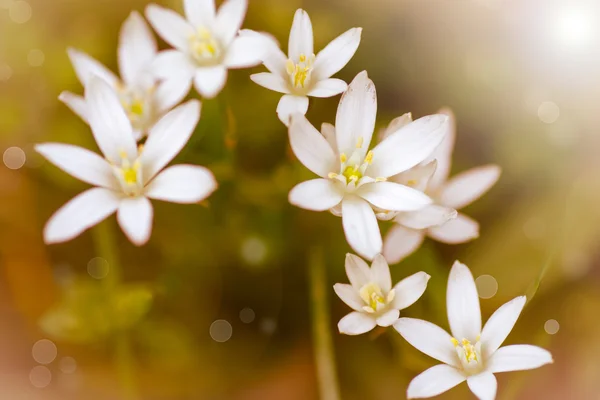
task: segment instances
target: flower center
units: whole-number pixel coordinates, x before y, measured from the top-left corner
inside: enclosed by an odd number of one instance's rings
[[[474,346],[468,339],[463,338],[460,342],[454,338],[451,339],[454,346],[457,352],[457,354],[465,371],[470,372],[475,372],[479,371],[483,367],[482,363],[481,352],[481,344],[478,337],[476,342]]]
[[[363,154],[362,149],[364,142],[363,138],[361,136],[357,141],[356,148],[349,157],[344,152],[340,156],[340,173],[331,172],[328,176],[331,179],[336,179],[346,185],[358,186],[362,178],[365,177],[366,172],[373,159],[373,152],[369,151],[363,159]],[[377,178],[373,181],[385,181],[387,178]]]
[[[208,29],[200,27],[195,35],[194,35],[189,39],[191,52],[192,57],[199,63],[204,65],[208,64],[212,64],[218,61],[222,54],[222,49],[220,44]]]
[[[123,150],[120,154],[120,163],[116,164],[112,163],[113,169],[113,173],[121,185],[123,192],[127,195],[133,197],[140,195],[143,189],[142,174],[142,166],[139,157],[133,162],[130,161],[126,153]],[[141,153],[142,148],[141,144],[138,153]]]
[[[123,87],[119,88],[118,93],[120,102],[126,113],[134,129],[142,131],[148,128],[148,124],[151,122],[153,113],[152,100],[152,96],[155,90],[155,85],[146,90],[139,89],[130,89]]]
[[[359,292],[360,298],[367,304],[362,308],[367,312],[372,313],[377,312],[383,309],[387,304],[393,300],[395,293],[393,289],[385,296],[380,287],[380,286],[373,282],[371,282],[362,286]]]
[[[290,78],[291,83],[293,87],[299,89],[303,89],[307,87],[310,81],[310,76],[313,68],[313,64],[315,59],[315,55],[313,54],[307,57],[306,55],[300,54],[298,63],[295,63],[292,59],[288,59],[286,63],[286,70]]]

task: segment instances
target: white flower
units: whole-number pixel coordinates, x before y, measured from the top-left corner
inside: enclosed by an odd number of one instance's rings
[[[472,203],[488,191],[499,179],[501,171],[497,165],[486,165],[463,172],[448,180],[455,137],[455,124],[453,115],[448,109],[440,112],[449,116],[448,132],[444,140],[428,161],[392,178],[391,180],[422,190],[433,199],[434,203],[416,212],[407,212],[379,214],[380,219],[394,219],[395,224],[388,233],[384,241],[383,253],[389,263],[397,263],[418,249],[426,236],[441,242],[451,244],[463,243],[479,237],[479,223],[462,213],[456,211]],[[391,122],[389,129],[394,130],[411,121],[410,113]],[[383,136],[387,136],[387,131]]]
[[[362,28],[352,28],[332,41],[321,51],[315,56],[313,48],[314,44],[312,24],[306,11],[298,9],[295,14],[289,37],[288,52],[288,57],[276,46],[270,46],[270,50],[264,60],[264,65],[271,72],[254,74],[250,78],[258,84],[268,89],[285,94],[278,103],[277,112],[279,118],[287,127],[291,115],[297,113],[306,114],[309,103],[308,96],[319,97],[332,97],[345,91],[347,87],[346,82],[331,77],[345,66],[353,56],[360,43]]]
[[[105,80],[115,91],[133,127],[135,139],[139,139],[145,135],[158,119],[183,99],[189,90],[179,79],[160,80],[152,75],[150,67],[157,54],[157,47],[154,37],[145,21],[137,12],[132,12],[121,28],[118,52],[119,67],[122,79],[120,79],[103,65],[88,55],[75,49],[68,49],[68,53],[78,78],[84,87],[92,77],[97,76]],[[58,97],[87,123],[88,111],[83,97],[69,92],[64,92]]]
[[[352,82],[342,97],[337,112],[335,128],[326,125],[324,131],[326,138],[313,127],[302,114],[293,114],[289,131],[291,147],[298,159],[310,170],[322,178],[301,183],[292,189],[289,195],[289,201],[299,207],[315,211],[331,210],[334,214],[342,216],[342,222],[348,243],[359,255],[370,260],[382,251],[382,239],[373,207],[384,210],[403,211],[418,210],[431,203],[431,199],[420,191],[394,182],[386,182],[387,178],[409,169],[421,162],[430,155],[443,139],[447,117],[443,115],[435,115],[424,117],[405,126],[393,133],[372,150],[368,151],[375,124],[377,103],[374,85],[365,72],[361,72]]]
[[[200,103],[194,100],[178,107],[167,114],[151,128],[147,142],[138,148],[132,134],[132,127],[113,90],[102,79],[94,78],[86,85],[85,98],[87,106],[87,116],[96,141],[105,158],[83,148],[66,144],[50,143],[37,145],[36,150],[51,162],[66,172],[85,182],[96,186],[75,197],[55,213],[45,226],[44,235],[46,243],[55,243],[70,240],[115,212],[119,223],[124,232],[134,244],[141,245],[148,241],[152,229],[153,209],[148,198],[178,203],[195,203],[204,199],[216,189],[216,182],[211,172],[203,167],[188,165],[178,165],[163,169],[179,152],[187,142],[197,124],[200,114]]]
[[[237,35],[243,22],[247,7],[247,0],[225,0],[216,13],[214,0],[184,0],[185,20],[180,14],[157,5],[149,5],[146,10],[146,16],[159,35],[176,49],[164,51],[159,54],[153,68],[157,75],[170,79],[176,78],[185,82],[189,90],[193,81],[197,91],[205,98],[211,98],[217,95],[226,83],[228,69],[253,67],[260,64],[267,48],[267,41],[263,35],[255,34]]]
[[[533,369],[552,362],[552,355],[544,349],[530,345],[513,345],[500,347],[513,328],[526,302],[525,296],[518,297],[500,307],[489,319],[482,330],[480,306],[476,286],[470,271],[465,265],[455,261],[449,276],[447,291],[447,313],[452,336],[441,328],[427,321],[409,318],[401,318],[393,326],[414,348],[444,363],[427,370],[413,379],[408,388],[407,398],[425,398],[439,395],[466,380],[471,391],[481,400],[495,400],[497,383],[494,373]]]
[[[416,273],[402,280],[392,288],[392,284],[389,266],[382,255],[377,255],[370,268],[361,258],[351,254],[347,254],[345,264],[347,275],[351,284],[344,284],[338,283],[334,285],[334,290],[341,300],[355,310],[341,319],[338,325],[340,333],[351,335],[357,335],[370,331],[377,325],[384,327],[392,326],[400,317],[400,310],[407,308],[418,300],[425,291],[430,276],[423,272]]]

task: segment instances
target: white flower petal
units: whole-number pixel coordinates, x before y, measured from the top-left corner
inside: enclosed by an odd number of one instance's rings
[[[336,137],[335,128],[332,124],[326,123],[322,123],[321,128],[321,133],[325,138],[331,147],[335,154],[336,152],[337,154],[337,144]]]
[[[407,390],[407,399],[422,398],[427,398],[436,396],[449,390],[466,380],[466,377],[457,369],[447,365],[441,364],[443,365],[437,365],[426,370],[411,381]]]
[[[240,36],[253,35],[260,35],[263,39],[267,39],[266,46],[263,56],[263,63],[269,71],[287,79],[290,76],[287,74],[286,67],[287,57],[280,48],[278,41],[271,35],[263,32],[257,32],[252,30],[244,29],[240,31]]]
[[[314,54],[313,45],[313,30],[311,21],[307,12],[299,8],[295,13],[290,33],[288,47],[288,55],[292,60],[297,62],[301,54],[303,54],[308,57]]]
[[[373,329],[376,325],[376,321],[374,317],[365,313],[355,311],[350,313],[341,319],[338,324],[338,328],[340,333],[350,335],[357,335],[365,333]]]
[[[161,81],[157,88],[153,98],[157,109],[160,114],[162,114],[170,110],[182,101],[190,91],[192,82],[190,78],[182,75],[178,75]]]
[[[184,9],[187,20],[196,27],[211,27],[214,21],[216,13],[215,6],[215,0],[184,0]]]
[[[305,115],[308,109],[309,103],[309,99],[305,96],[301,96],[286,94],[280,100],[277,106],[276,112],[280,120],[284,125],[289,126],[291,117],[295,114]]]
[[[444,330],[436,325],[424,320],[409,318],[400,318],[393,326],[401,335],[406,340],[414,347],[421,352],[446,364],[460,368],[460,362],[449,334]]]
[[[350,246],[361,256],[367,259],[371,260],[382,251],[382,241],[376,217],[369,203],[356,196],[351,195],[345,197],[342,202],[342,222],[346,238]]]
[[[398,320],[400,315],[400,311],[396,309],[392,309],[387,311],[376,319],[377,326],[378,325],[382,327],[388,327],[392,325]]]
[[[290,125],[289,132],[290,145],[295,155],[305,167],[321,177],[326,178],[328,174],[338,168],[339,162],[325,138],[317,131],[303,115],[298,114],[294,114]]]
[[[440,203],[457,209],[464,207],[476,200],[491,188],[497,181],[500,176],[501,169],[495,165],[486,165],[488,166],[477,167],[455,176],[446,183],[442,188],[439,197]]]
[[[536,346],[528,345],[512,345],[503,347],[497,350],[487,362],[486,368],[489,372],[496,373],[514,371],[535,369],[547,364],[553,363],[552,354],[544,349]]]
[[[390,178],[391,181],[405,185],[424,192],[432,192],[428,188],[428,184],[435,172],[438,163],[435,160],[426,164],[419,164],[406,171],[394,176]]]
[[[446,135],[442,142],[436,149],[429,158],[431,160],[437,160],[438,167],[430,182],[430,189],[435,190],[439,188],[447,179],[451,169],[452,159],[452,155],[455,143],[456,135],[456,123],[454,115],[450,109],[445,108],[439,111],[439,114],[447,115],[449,119],[446,128]]]
[[[324,98],[332,97],[344,92],[348,86],[342,79],[328,78],[330,79],[321,80],[316,83],[309,92],[308,96]]]
[[[58,243],[67,241],[76,237],[86,230],[100,222],[116,211],[119,205],[119,199],[116,193],[110,190],[103,188],[92,188],[76,196],[60,208],[48,221],[44,229],[44,240],[46,244]]]
[[[388,262],[391,264],[397,263],[417,250],[421,245],[425,236],[424,232],[407,228],[397,224],[395,224],[388,232],[383,244],[383,254]]]
[[[330,180],[324,179],[315,179],[303,182],[295,186],[289,193],[289,201],[291,204],[304,209],[315,211],[325,211],[339,204],[344,196],[344,192],[341,186]]]
[[[172,46],[184,52],[189,49],[189,38],[196,34],[195,30],[188,21],[179,14],[174,11],[154,4],[151,4],[146,7],[146,17],[158,34],[168,43]]]
[[[349,157],[356,148],[357,144],[362,144],[362,155],[366,154],[371,140],[375,124],[377,105],[376,91],[373,82],[369,79],[366,70],[356,76],[349,86],[346,92],[342,96],[337,111],[335,125],[339,154],[344,153]],[[370,174],[371,166],[369,166],[369,176],[383,176]]]
[[[390,177],[411,168],[425,160],[443,140],[446,130],[447,116],[438,114],[421,118],[401,128],[397,131],[389,136],[382,142],[373,149],[373,161],[369,168],[369,174],[372,176],[383,177]]]
[[[95,153],[80,147],[67,144],[51,143],[35,145],[35,150],[56,166],[74,177],[92,185],[114,189],[118,189],[118,184],[115,178],[111,167],[107,161]]]
[[[289,86],[285,80],[280,76],[274,73],[266,72],[261,73],[253,74],[250,77],[252,81],[259,85],[268,89],[274,91],[286,94],[290,92]],[[308,107],[308,101],[307,104]]]
[[[135,83],[143,72],[147,72],[153,59],[157,53],[157,45],[154,37],[147,24],[139,13],[134,10],[130,15],[121,28],[118,52],[119,67],[121,75],[124,81],[130,85]]]
[[[355,311],[361,311],[364,305],[363,301],[357,292],[352,285],[348,284],[336,283],[333,288],[335,292],[341,300]]]
[[[88,119],[95,139],[101,151],[109,161],[115,162],[121,159],[121,153],[125,152],[129,159],[134,161],[137,156],[137,148],[130,122],[116,94],[110,86],[104,81],[98,78],[91,78],[85,89],[85,100],[88,107]]]
[[[348,278],[351,284],[357,292],[366,284],[371,283],[371,274],[370,269],[367,263],[361,258],[353,254],[347,253],[345,260],[345,270]]]
[[[79,81],[85,86],[92,77],[96,76],[104,80],[109,84],[114,87],[118,81],[118,79],[113,72],[112,72],[99,62],[88,55],[80,51],[73,48],[68,48],[67,52]]]
[[[417,211],[401,213],[395,219],[396,222],[408,228],[419,230],[435,226],[441,225],[454,218],[458,215],[457,211],[451,208],[445,207],[435,204],[431,204]]]
[[[394,286],[395,295],[393,301],[393,307],[401,310],[406,308],[415,303],[423,294],[427,287],[428,282],[431,276],[426,273],[421,271],[414,274],[402,280]]]
[[[130,241],[134,244],[138,246],[144,245],[148,240],[152,231],[153,211],[152,205],[147,198],[142,196],[134,198],[127,197],[122,199],[117,212],[117,220],[123,231]]]
[[[196,100],[191,100],[173,110],[160,119],[151,129],[141,155],[141,159],[144,170],[144,175],[145,182],[148,182],[178,154],[188,141],[197,125],[200,117],[200,102]]]
[[[194,85],[199,94],[206,98],[213,98],[221,91],[225,84],[227,79],[227,69],[223,66],[215,66],[213,67],[204,67],[196,70],[194,78]]]
[[[231,43],[241,27],[247,10],[247,0],[225,0],[218,9],[215,21],[215,34],[220,39],[222,44],[227,47]]]
[[[375,283],[386,293],[390,291],[392,287],[392,282],[390,270],[388,265],[384,257],[380,253],[374,257],[374,259],[370,271],[370,278],[371,282]]]
[[[492,355],[502,344],[512,330],[526,302],[526,296],[520,296],[506,303],[495,311],[484,326],[481,335],[482,354],[485,360]]]
[[[484,372],[477,375],[469,376],[467,379],[467,383],[471,391],[477,396],[479,400],[494,400],[496,396],[497,388],[497,381],[495,377],[492,373]]]
[[[196,66],[187,54],[178,50],[166,50],[160,52],[153,61],[151,67],[152,72],[158,77],[164,79],[170,79],[177,78],[183,80],[192,80],[195,73]]]
[[[468,267],[456,260],[449,274],[446,299],[447,301],[447,310],[449,323],[453,336],[458,340],[466,339],[475,343],[481,332],[481,314],[478,294],[474,279]]]
[[[314,65],[313,75],[319,79],[326,79],[338,72],[348,63],[355,53],[360,43],[361,38],[362,28],[352,28],[339,36],[332,41],[322,50],[317,54]]]
[[[63,91],[59,96],[59,100],[63,102],[66,105],[77,115],[85,122],[88,123],[87,110],[87,106],[83,97],[72,93],[67,91]]]
[[[376,207],[384,210],[395,211],[412,211],[419,210],[428,205],[433,201],[424,193],[410,187],[392,182],[374,182],[362,185],[356,190],[356,194],[368,201]]]
[[[389,135],[393,133],[412,122],[413,122],[412,118],[412,114],[410,112],[403,115],[392,120],[386,128],[380,131],[379,139],[378,141],[380,142],[386,139]]]
[[[191,165],[176,165],[166,169],[157,175],[155,179],[146,186],[145,195],[153,199],[185,204],[198,203],[206,198],[215,191],[217,187],[217,183],[211,171],[204,167]]]
[[[475,221],[462,213],[458,213],[456,218],[448,220],[447,222],[439,226],[430,227],[427,231],[428,236],[437,241],[449,244],[457,244],[469,241],[479,237],[479,224]]]
[[[268,49],[268,39],[255,35],[243,35],[235,38],[228,49],[223,62],[227,68],[249,68],[261,64]]]

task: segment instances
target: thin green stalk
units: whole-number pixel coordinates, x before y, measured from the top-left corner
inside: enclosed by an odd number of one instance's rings
[[[310,250],[309,259],[309,266],[311,297],[312,325],[313,346],[320,400],[339,400],[341,397],[336,375],[335,355],[333,349],[333,342],[331,332],[329,306],[325,265],[323,258],[323,252],[321,248],[314,248]]]
[[[118,250],[111,221],[104,221],[93,229],[93,236],[97,254],[104,258],[109,263],[109,273],[102,281],[109,297],[121,282],[122,276],[121,266],[118,254]],[[116,372],[119,378],[125,399],[130,400],[136,400],[140,398],[136,384],[135,373],[135,362],[132,350],[129,334],[127,331],[118,331],[114,338],[114,355]]]

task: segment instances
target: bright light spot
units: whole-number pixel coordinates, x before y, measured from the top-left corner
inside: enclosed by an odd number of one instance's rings
[[[540,120],[545,123],[550,124],[556,122],[560,115],[560,110],[557,104],[553,102],[549,101],[545,101],[539,105],[538,110],[538,116]]]
[[[260,321],[260,329],[263,333],[271,335],[276,329],[277,327],[277,324],[275,320],[271,318],[265,318]]]
[[[247,237],[242,244],[241,251],[241,256],[248,264],[253,265],[259,265],[263,263],[267,257],[268,251],[267,245],[263,239],[255,236]]]
[[[557,39],[564,47],[579,48],[583,47],[590,43],[594,36],[593,27],[593,13],[581,9],[561,10],[555,25]]]
[[[45,60],[45,55],[41,50],[37,49],[33,49],[29,51],[27,59],[30,66],[37,67],[42,66]]]
[[[552,335],[556,334],[559,330],[560,329],[560,325],[557,320],[551,319],[547,321],[546,321],[544,325],[544,329],[548,334]]]
[[[101,257],[95,257],[88,262],[87,267],[87,271],[90,276],[96,279],[103,279],[108,275],[109,271],[109,264],[107,260]]]
[[[51,383],[52,377],[51,371],[47,367],[43,366],[36,366],[30,371],[29,378],[32,385],[37,388],[45,388]]]
[[[34,344],[32,348],[32,355],[35,361],[41,364],[49,364],[53,362],[57,355],[57,348],[55,344],[51,341],[47,339],[41,339]]]
[[[11,67],[7,64],[5,63],[1,63],[0,66],[0,81],[8,81],[11,77],[13,72]]]
[[[217,342],[226,342],[231,338],[232,334],[232,326],[228,321],[224,320],[216,320],[211,324],[210,329],[210,334],[211,338]]]
[[[240,311],[239,316],[241,321],[245,323],[250,323],[254,321],[255,317],[255,312],[250,308],[245,308]]]
[[[77,368],[77,364],[75,359],[71,357],[62,357],[59,363],[59,367],[62,372],[66,374],[71,374],[75,372]]]
[[[6,149],[3,155],[3,161],[6,167],[10,169],[16,170],[21,168],[25,164],[26,156],[24,152],[21,148],[17,147],[11,147]]]
[[[476,285],[479,297],[483,299],[487,299],[492,298],[496,294],[498,289],[498,285],[497,281],[493,276],[489,275],[480,275],[476,280]]]
[[[10,6],[9,11],[9,16],[13,22],[21,24],[27,22],[31,18],[32,14],[32,8],[27,2],[22,0],[18,0],[13,2]]]

